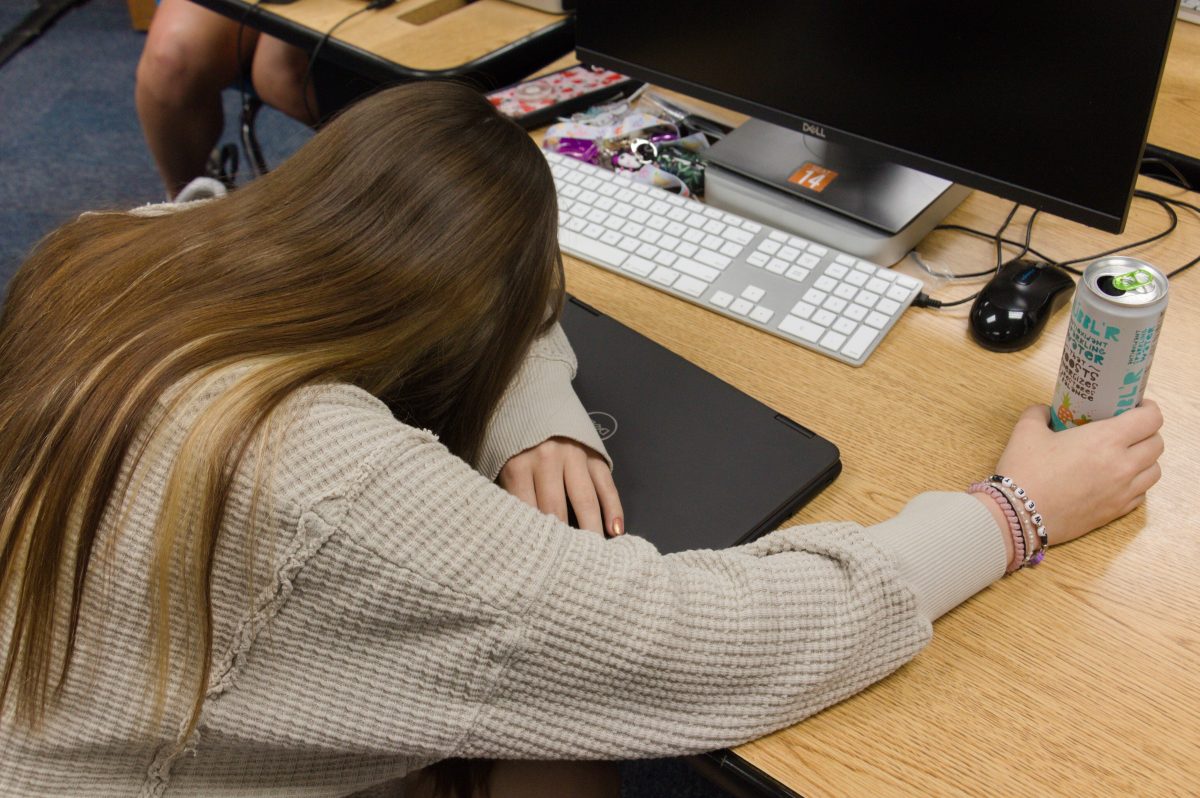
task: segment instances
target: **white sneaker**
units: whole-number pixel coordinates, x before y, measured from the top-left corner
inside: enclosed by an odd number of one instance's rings
[[[173,202],[180,203],[217,198],[226,196],[228,192],[225,186],[221,181],[211,177],[202,176],[195,178],[182,189],[174,198]]]

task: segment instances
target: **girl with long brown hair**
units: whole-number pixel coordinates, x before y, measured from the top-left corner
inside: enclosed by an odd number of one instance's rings
[[[0,335],[0,794],[205,794],[338,796],[379,789],[454,758],[508,761],[483,778],[497,794],[601,795],[614,789],[605,771],[536,761],[605,760],[712,750],[791,724],[889,674],[928,641],[931,620],[1020,563],[1000,500],[986,494],[921,494],[896,518],[871,528],[835,523],[785,529],[733,550],[662,556],[638,537],[620,535],[620,510],[601,447],[569,389],[574,356],[555,322],[563,291],[553,180],[534,143],[472,91],[451,84],[419,84],[386,91],[349,109],[276,171],[227,197],[190,206],[84,215],[39,244],[8,289]],[[998,467],[1039,498],[1054,543],[1072,539],[1133,508],[1157,477],[1161,416],[1151,402],[1114,420],[1053,435],[1040,408],[1023,416]],[[1063,485],[1055,476],[1101,455],[1123,469]],[[568,499],[587,529],[574,531],[563,523]]]

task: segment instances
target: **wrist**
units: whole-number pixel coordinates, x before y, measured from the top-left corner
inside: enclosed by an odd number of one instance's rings
[[[970,494],[988,510],[994,519],[998,531],[1004,542],[1006,557],[1006,572],[1012,572],[1019,564],[1018,555],[1010,529],[1010,524],[999,502],[987,493],[978,492]]]

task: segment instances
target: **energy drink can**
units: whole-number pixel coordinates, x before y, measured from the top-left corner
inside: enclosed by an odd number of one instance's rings
[[[1051,423],[1056,431],[1078,426],[1091,421],[1114,416],[1141,404],[1168,300],[1168,281],[1158,269],[1142,261],[1126,257],[1109,257],[1094,262],[1085,269],[1077,287],[1052,404]]]

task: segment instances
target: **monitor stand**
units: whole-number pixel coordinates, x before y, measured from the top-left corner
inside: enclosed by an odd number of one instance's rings
[[[971,189],[869,155],[848,147],[756,120],[750,120],[708,150],[705,195],[707,203],[749,217],[880,264],[896,263],[969,194]]]

